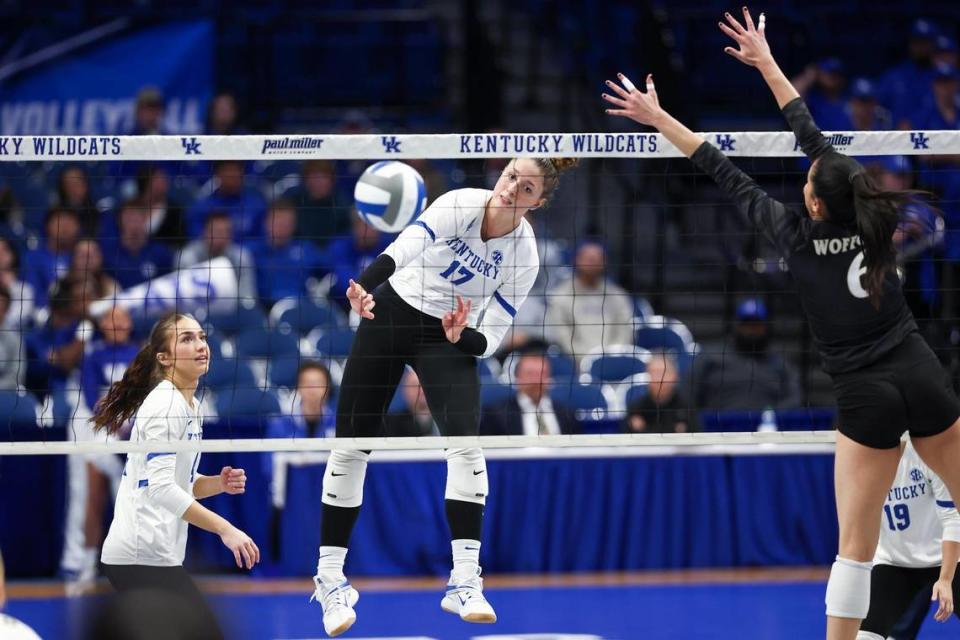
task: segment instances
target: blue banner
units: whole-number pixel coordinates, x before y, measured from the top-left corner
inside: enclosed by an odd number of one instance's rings
[[[133,128],[136,93],[144,86],[154,86],[162,91],[165,102],[165,133],[200,133],[203,129],[205,109],[211,93],[213,66],[213,24],[209,21],[192,21],[168,24],[141,30],[92,45],[22,73],[0,87],[0,132],[5,135],[125,134]]]

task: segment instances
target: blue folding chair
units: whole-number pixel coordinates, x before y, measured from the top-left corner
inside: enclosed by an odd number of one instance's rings
[[[565,406],[573,410],[578,420],[589,421],[601,420],[606,418],[611,404],[607,396],[599,385],[587,385],[572,381],[568,383],[556,385],[551,389],[550,396],[554,403]]]
[[[307,297],[289,297],[279,300],[272,308],[269,315],[270,326],[281,332],[293,332],[301,335],[305,335],[318,328],[326,330],[332,327],[341,327],[346,324],[343,314],[336,308],[328,304],[320,304]]]
[[[648,351],[631,345],[613,345],[608,347],[599,347],[582,358],[580,365],[580,382],[585,383],[612,383],[622,381],[636,374],[645,372],[650,355]]]

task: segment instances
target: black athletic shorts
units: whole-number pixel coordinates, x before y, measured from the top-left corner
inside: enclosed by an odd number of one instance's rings
[[[924,568],[907,568],[888,565],[877,565],[872,568],[869,612],[861,624],[861,630],[871,632],[886,638],[904,614],[910,609],[919,593],[925,591],[928,600],[931,586],[939,579],[940,567]],[[955,604],[960,601],[960,574],[957,574],[952,584]],[[960,619],[960,611],[955,609],[955,615]],[[930,609],[928,605],[923,613]]]
[[[839,431],[859,444],[878,449],[887,449],[899,446],[900,437],[907,429],[913,437],[934,436],[946,430],[960,417],[960,406],[948,374],[920,334],[915,332],[908,335],[903,342],[875,363],[854,371],[832,375],[833,387],[837,399],[839,418]]]

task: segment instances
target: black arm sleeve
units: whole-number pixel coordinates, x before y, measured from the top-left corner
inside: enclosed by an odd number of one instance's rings
[[[757,185],[753,179],[738,168],[721,152],[709,143],[703,142],[691,157],[694,165],[712,178],[720,188],[747,218],[780,252],[787,259],[796,245],[804,219],[797,213],[771,197]]]
[[[373,291],[390,277],[396,271],[396,264],[393,258],[386,254],[380,254],[363,272],[356,281],[369,293]]]
[[[464,329],[459,340],[455,345],[460,351],[466,354],[478,357],[482,356],[485,352],[487,347],[487,341],[485,336],[475,329],[469,327]]]
[[[802,98],[796,98],[783,107],[782,111],[802,150],[809,159],[814,160],[827,153],[835,150],[823,136]]]

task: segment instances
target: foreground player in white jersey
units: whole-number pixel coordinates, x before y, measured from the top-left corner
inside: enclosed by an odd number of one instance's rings
[[[954,611],[955,602],[960,598],[960,579],[956,578],[957,565],[960,560],[960,518],[953,499],[938,476],[932,473],[919,457],[908,438],[904,447],[894,483],[888,494],[881,519],[881,531],[871,576],[870,605],[867,617],[863,620],[857,640],[884,640],[920,592],[933,585],[933,599],[940,602],[934,619],[945,622]]]
[[[337,437],[370,437],[382,434],[385,414],[407,364],[419,375],[431,413],[443,436],[478,435],[479,425],[479,382],[476,358],[494,354],[536,278],[540,266],[533,229],[524,216],[545,204],[558,185],[559,173],[576,162],[572,160],[519,158],[509,163],[493,190],[461,189],[443,194],[380,255],[346,291],[352,307],[362,318],[343,376],[337,414]],[[323,481],[321,537],[315,596],[323,607],[325,631],[332,637],[343,633],[355,622],[357,593],[345,579],[343,568],[350,535],[359,513],[369,452],[335,450],[329,458]],[[479,559],[481,525],[488,483],[481,449],[447,449],[446,513],[452,536],[454,566],[441,607],[469,622],[494,622],[497,616],[482,594]],[[373,293],[376,288],[376,314]]]
[[[249,537],[220,516],[200,505],[197,500],[222,493],[243,494],[246,478],[243,470],[224,467],[219,476],[204,476],[197,473],[200,453],[154,453],[128,455],[115,505],[114,517],[100,555],[105,574],[117,591],[151,588],[174,592],[206,608],[195,585],[183,567],[188,523],[219,535],[227,548],[233,553],[237,566],[251,568],[259,559],[259,549]],[[210,354],[204,331],[192,316],[172,313],[155,323],[146,345],[138,353],[120,382],[114,383],[97,406],[93,420],[95,430],[113,433],[132,417],[134,421],[130,441],[167,442],[202,438],[200,403],[194,396],[201,376],[208,370]]]

